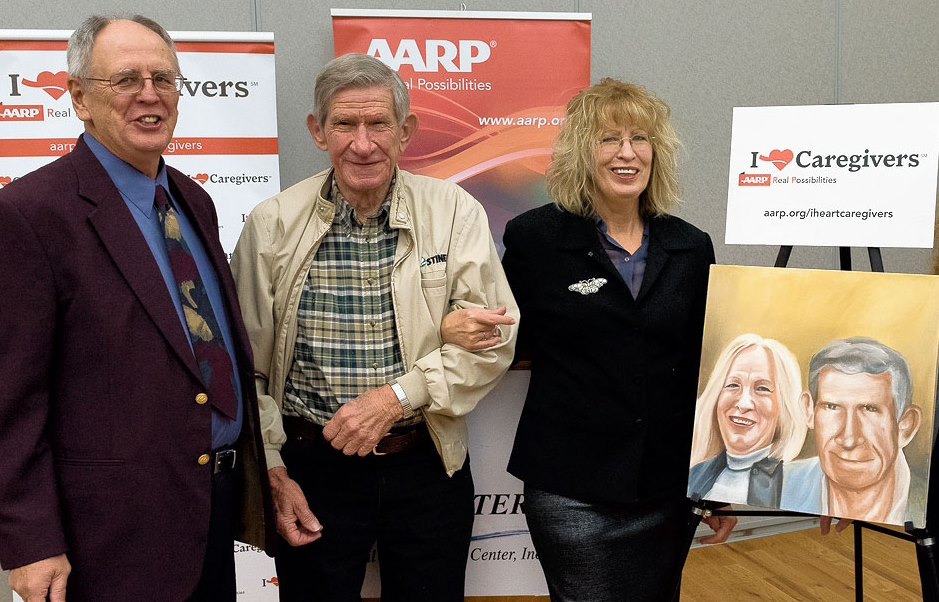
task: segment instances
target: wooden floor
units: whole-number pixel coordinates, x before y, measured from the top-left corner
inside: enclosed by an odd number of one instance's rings
[[[798,601],[846,602],[855,600],[854,575],[854,530],[850,528],[842,533],[823,536],[815,529],[750,540],[719,546],[699,548],[691,552],[683,574],[682,602],[767,601],[779,602]],[[921,600],[921,594],[914,544],[869,530],[863,530],[864,586],[865,602],[898,602]]]
[[[739,601],[806,602],[848,602],[855,601],[853,555],[853,530],[821,537],[817,529],[807,530],[692,550],[684,571],[682,594],[682,602],[735,602]],[[863,537],[865,602],[900,602],[920,600],[920,586],[913,544],[865,529]],[[471,597],[468,602],[545,602],[548,597]],[[0,578],[0,601],[10,598],[4,582]]]
[[[804,602],[851,602],[855,601],[853,529],[823,537],[815,529],[715,546],[699,548],[691,552],[683,575],[682,602],[732,602],[741,601]],[[900,602],[921,600],[918,572],[913,543],[865,530],[863,536],[865,602]],[[474,602],[544,602],[548,597],[473,597],[466,600]]]

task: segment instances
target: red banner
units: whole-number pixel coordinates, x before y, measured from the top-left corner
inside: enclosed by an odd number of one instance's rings
[[[585,14],[386,11],[382,13],[333,10],[333,24],[336,56],[354,52],[371,54],[397,70],[410,89],[412,110],[419,118],[419,131],[399,163],[404,170],[458,182],[486,206],[497,243],[501,243],[505,221],[526,210],[547,202],[543,177],[550,160],[552,143],[564,118],[566,103],[590,82],[590,16]]]

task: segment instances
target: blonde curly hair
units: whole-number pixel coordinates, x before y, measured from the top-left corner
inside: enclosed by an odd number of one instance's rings
[[[558,207],[571,213],[585,217],[594,217],[596,213],[594,201],[598,191],[594,176],[596,162],[595,157],[598,141],[604,131],[629,125],[643,129],[652,137],[653,165],[648,186],[640,196],[640,215],[644,218],[669,214],[681,201],[677,174],[677,153],[680,143],[670,120],[671,110],[666,103],[640,86],[605,77],[600,83],[583,90],[567,104],[567,116],[554,145],[552,160],[546,175],[548,190]]]

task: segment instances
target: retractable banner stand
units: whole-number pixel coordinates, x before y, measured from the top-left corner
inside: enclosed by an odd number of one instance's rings
[[[932,248],[933,240],[939,158],[939,103],[918,103],[759,107],[734,108],[728,191],[726,244]]]
[[[543,182],[554,139],[565,116],[566,104],[576,93],[590,85],[590,14],[332,10],[336,56],[357,52],[375,56],[399,72],[410,91],[412,111],[419,117],[419,130],[399,163],[404,170],[458,182],[485,206],[499,248],[506,221],[520,213],[548,202]],[[522,484],[505,471],[528,381],[528,372],[512,371],[470,416],[470,454],[476,487],[474,536],[467,558],[466,596],[541,595],[548,593],[523,515]],[[363,594],[366,598],[379,596],[377,562],[371,562]]]
[[[544,173],[550,161],[551,149],[570,98],[590,84],[591,14],[446,11],[373,11],[332,10],[335,54],[360,53],[372,54],[399,72],[410,91],[411,109],[419,118],[419,131],[399,163],[403,170],[457,182],[485,205],[499,249],[505,223],[514,216],[549,201],[544,189]]]
[[[173,139],[163,156],[167,162],[201,184],[215,200],[220,222],[220,236],[224,249],[231,254],[241,230],[244,217],[256,203],[280,191],[276,114],[273,34],[263,33],[173,32],[184,80],[179,105],[179,118]],[[65,51],[70,31],[0,30],[0,187],[72,150],[84,124],[76,117],[66,87],[67,80]]]
[[[173,139],[163,156],[167,163],[199,182],[214,199],[219,218],[220,238],[224,249],[230,254],[234,249],[246,214],[260,201],[280,191],[276,111],[273,34],[265,33],[170,32],[176,43],[181,70],[185,78],[179,104],[179,118]],[[66,87],[66,47],[70,31],[28,30],[0,30],[0,187],[71,151],[84,124],[76,117]],[[235,543],[239,597],[245,600],[277,600],[274,563],[256,547]]]

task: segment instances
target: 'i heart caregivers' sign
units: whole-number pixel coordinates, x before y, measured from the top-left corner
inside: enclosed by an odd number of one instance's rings
[[[811,246],[932,247],[939,160],[939,103],[906,103],[900,104],[763,107],[740,107],[734,108],[725,243],[732,244],[794,245]]]

